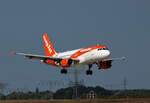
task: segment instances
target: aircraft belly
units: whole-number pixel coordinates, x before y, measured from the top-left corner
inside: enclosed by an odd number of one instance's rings
[[[92,53],[87,53],[83,55],[78,58],[80,60],[79,64],[84,65],[90,64],[95,62],[97,60],[96,56]]]

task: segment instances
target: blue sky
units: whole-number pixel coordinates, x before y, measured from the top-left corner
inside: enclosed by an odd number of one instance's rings
[[[120,85],[118,86],[114,86],[115,89],[120,88],[124,77],[128,78],[127,79],[127,87],[130,89],[134,88],[145,89],[150,89],[149,76],[150,71],[149,66],[149,56],[150,50],[149,46],[150,30],[150,11],[149,0],[28,0],[24,1],[16,0],[4,0],[0,2],[0,43],[1,49],[0,58],[0,81],[8,84],[15,88],[30,87],[35,87],[37,82],[46,80],[55,81],[60,81],[64,82],[67,87],[68,80],[73,79],[72,73],[64,76],[60,74],[60,69],[40,63],[40,61],[29,60],[23,57],[19,56],[9,56],[9,53],[11,50],[19,52],[31,53],[36,54],[40,54],[44,55],[44,52],[42,40],[42,33],[47,33],[49,38],[54,46],[57,52],[91,46],[99,44],[106,45],[110,49],[111,53],[111,57],[117,57],[126,56],[127,60],[124,62],[120,61],[118,62],[114,62],[112,68],[109,70],[103,71],[105,70],[99,71],[96,66],[93,67],[94,75],[92,76],[86,76],[84,72],[88,69],[87,67],[79,68],[83,70],[83,73],[80,74],[80,79],[84,79],[86,85],[92,86],[99,85],[103,86],[112,84],[113,85]]]

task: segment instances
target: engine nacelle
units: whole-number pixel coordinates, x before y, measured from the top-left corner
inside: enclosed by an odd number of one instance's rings
[[[112,65],[112,61],[110,60],[108,61],[100,61],[98,67],[99,65],[99,69],[107,69],[111,67]]]
[[[64,59],[60,61],[60,65],[63,67],[70,67],[73,62],[73,60],[71,59]]]

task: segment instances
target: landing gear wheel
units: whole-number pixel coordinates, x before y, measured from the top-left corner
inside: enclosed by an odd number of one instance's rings
[[[65,69],[61,69],[61,73],[63,74],[67,74],[67,70]]]
[[[87,70],[86,73],[88,75],[92,75],[93,74],[92,70]]]
[[[92,69],[90,72],[90,75],[94,74],[93,73]]]
[[[89,68],[86,72],[87,75],[92,75],[92,73],[93,73],[91,69],[92,65],[93,64],[88,65],[89,67]]]

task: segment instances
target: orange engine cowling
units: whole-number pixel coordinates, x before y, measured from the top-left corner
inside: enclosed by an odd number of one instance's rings
[[[111,67],[112,65],[112,61],[110,60],[108,61],[100,61],[99,64],[99,69],[107,69]]]
[[[72,59],[64,59],[60,61],[60,65],[63,67],[70,67],[73,61]]]

